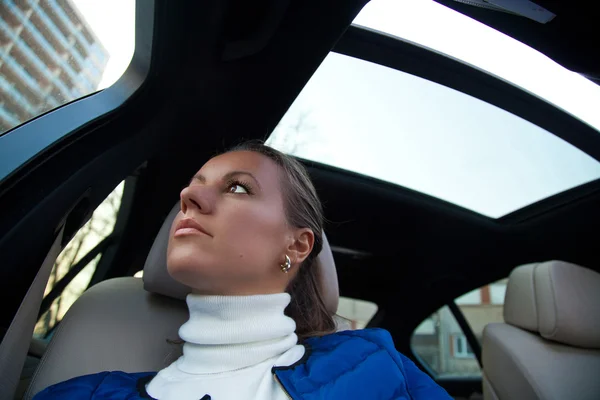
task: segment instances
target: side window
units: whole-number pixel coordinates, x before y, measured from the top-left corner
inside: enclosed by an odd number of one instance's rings
[[[135,2],[131,0],[121,1],[116,9],[104,2],[84,1],[0,1],[0,41],[2,48],[0,56],[0,135],[9,130],[35,117],[69,102],[112,85],[126,70],[134,51]]]
[[[41,338],[46,338],[76,300],[88,287],[102,254],[97,251],[97,246],[113,232],[123,193],[124,183],[122,181],[97,208],[90,219],[75,235],[58,257],[54,265],[45,290],[40,317],[35,327],[34,337]]]
[[[336,319],[337,324],[338,322],[338,330],[353,330],[365,328],[378,311],[378,307],[377,304],[368,301],[340,296]]]
[[[458,377],[481,376],[481,368],[465,333],[458,322],[450,307],[444,306],[421,323],[414,332],[411,339],[411,346],[416,356],[438,377]],[[503,322],[503,306],[507,280],[504,279],[474,290],[461,296],[454,301],[458,310],[467,322],[471,331],[480,343],[484,327],[490,323]]]

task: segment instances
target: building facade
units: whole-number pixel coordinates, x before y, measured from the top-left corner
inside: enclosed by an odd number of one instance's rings
[[[109,54],[99,41],[78,11],[69,0],[0,0],[0,134],[34,117],[68,102],[96,91],[109,58]]]

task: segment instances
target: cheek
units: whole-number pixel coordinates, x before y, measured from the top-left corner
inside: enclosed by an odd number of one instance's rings
[[[232,208],[222,223],[226,234],[224,235],[231,244],[235,244],[235,246],[242,257],[259,252],[269,255],[275,252],[281,252],[285,237],[287,227],[283,211],[274,206],[267,207],[267,206],[255,207],[249,206]]]

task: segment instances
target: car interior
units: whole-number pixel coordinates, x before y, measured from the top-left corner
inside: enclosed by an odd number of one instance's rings
[[[135,50],[128,68],[115,84],[44,113],[0,134],[0,287],[0,399],[29,399],[47,386],[76,376],[107,370],[134,372],[159,370],[179,355],[177,329],[188,317],[183,299],[189,289],[173,281],[165,269],[166,238],[181,190],[207,159],[247,139],[268,139],[329,59],[351,58],[423,80],[484,103],[516,117],[600,166],[600,128],[524,88],[471,64],[417,43],[352,22],[367,4],[366,0],[326,1],[195,1],[137,0],[135,7]],[[345,298],[375,303],[377,311],[364,320],[363,327],[388,329],[398,350],[413,360],[455,399],[600,399],[600,258],[597,228],[600,217],[600,173],[519,205],[489,214],[383,178],[292,153],[306,166],[325,208],[327,244],[319,256],[328,308],[341,316],[339,329],[347,329],[348,318],[337,307]],[[544,24],[515,12],[503,12],[461,0],[435,0],[437,4],[488,26],[538,51],[558,65],[580,75],[596,89],[600,83],[600,38],[597,27],[598,10],[563,2],[540,0],[534,2],[557,16]],[[65,274],[48,287],[57,259],[98,214],[94,211],[111,199],[117,187],[120,195],[108,233],[79,255]],[[69,286],[94,261],[84,292],[42,336],[33,333]],[[501,304],[498,322],[482,324],[480,334],[468,315],[491,310],[496,297]],[[418,350],[417,340],[426,340],[437,349],[444,347],[456,357],[452,360]],[[354,137],[338,131],[332,152],[348,153]],[[441,366],[468,362],[477,373],[443,373]],[[486,286],[479,299],[490,307],[476,308],[463,297]],[[443,313],[449,315],[456,330],[442,342]],[[365,134],[382,153],[388,145],[367,129]],[[368,165],[371,156],[365,150],[350,161]],[[501,169],[518,162],[498,155]],[[432,141],[426,145],[444,153],[446,144]],[[537,149],[533,146],[522,162],[533,162]],[[470,188],[456,183],[460,193],[471,198]],[[560,165],[561,152],[544,155]],[[519,137],[513,125],[497,128]],[[389,167],[386,173],[399,176],[407,172]],[[460,139],[448,136],[443,140],[460,146]],[[399,91],[396,96],[416,97],[416,93]],[[428,168],[426,156],[414,168]],[[443,124],[455,124],[450,111]],[[504,289],[496,293],[495,282],[504,282]],[[505,187],[490,178],[490,187]]]

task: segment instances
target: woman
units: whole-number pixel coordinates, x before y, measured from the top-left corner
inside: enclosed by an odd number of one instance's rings
[[[322,206],[304,167],[294,159],[260,143],[247,143],[206,162],[181,193],[181,210],[172,225],[168,249],[167,264],[170,275],[194,290],[186,299],[191,317],[178,331],[184,342],[183,356],[158,373],[139,373],[107,372],[75,378],[48,388],[38,394],[34,400],[81,398],[93,399],[233,399],[449,399],[448,394],[395,349],[389,333],[379,329],[335,333],[335,324],[319,293],[319,280],[314,261],[321,250],[323,221]]]

